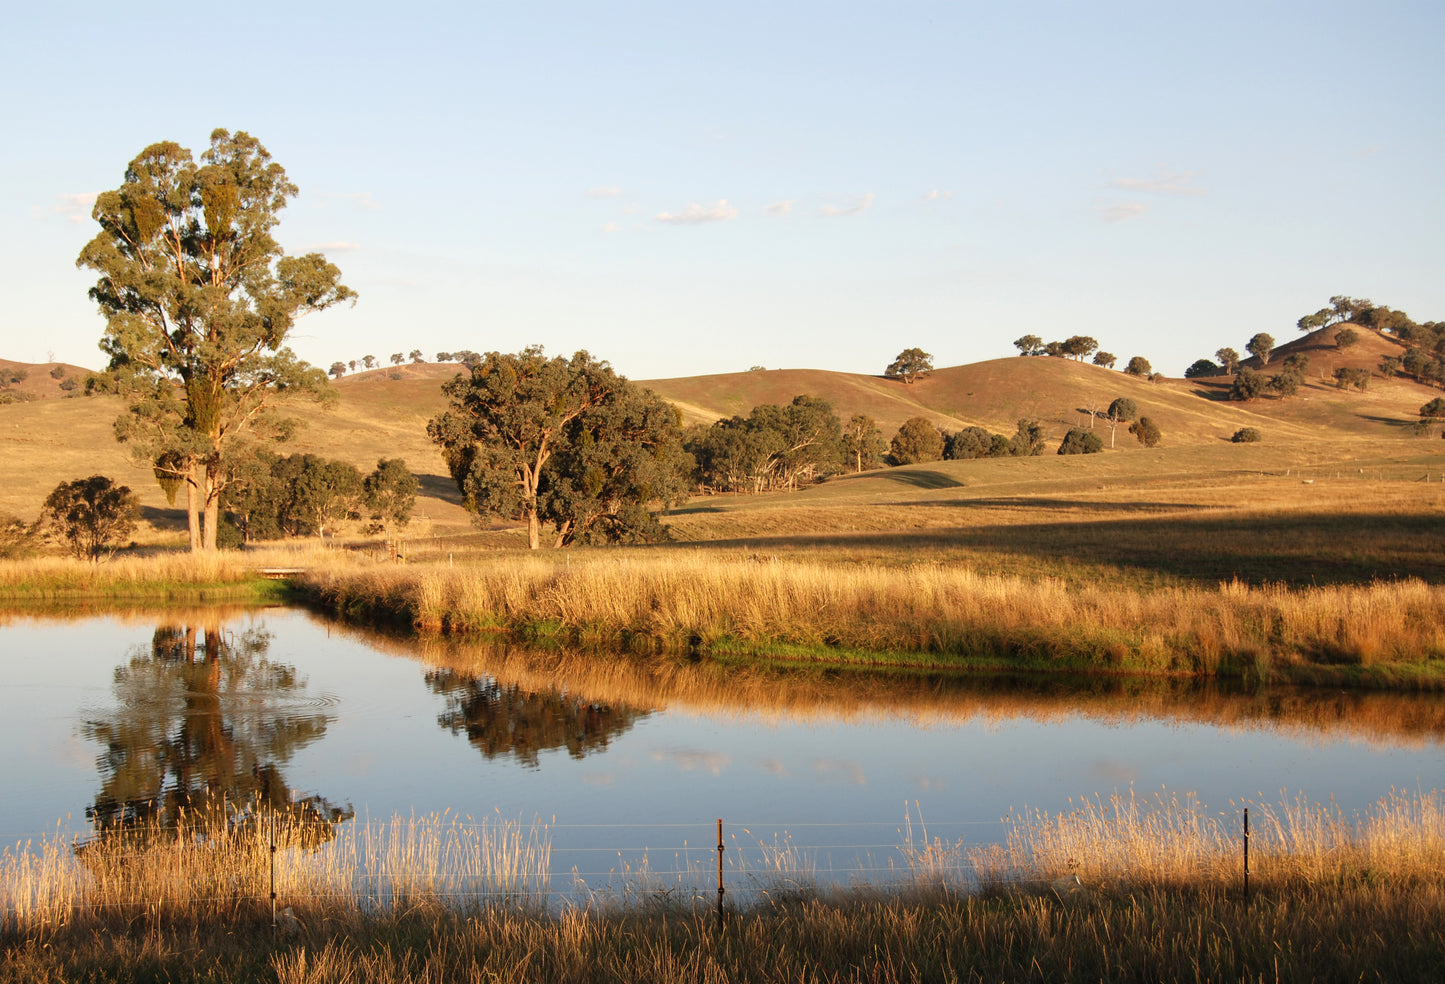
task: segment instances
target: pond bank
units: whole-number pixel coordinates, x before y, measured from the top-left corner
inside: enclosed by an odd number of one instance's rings
[[[693,556],[677,553],[647,557],[586,555],[579,560],[511,554],[461,567],[379,567],[312,570],[295,582],[300,596],[345,620],[403,625],[423,633],[501,633],[526,641],[675,653],[861,665],[1045,672],[1182,674],[1251,680],[1414,689],[1445,688],[1445,589],[1414,580],[1309,589],[1221,584],[1214,588],[1177,587],[1146,591],[987,575],[944,565],[885,568]]]

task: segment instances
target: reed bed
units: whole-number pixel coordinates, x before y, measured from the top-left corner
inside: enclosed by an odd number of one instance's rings
[[[206,825],[184,822],[170,828],[142,827],[111,832],[83,841],[60,833],[0,851],[0,931],[30,933],[43,929],[104,924],[130,919],[212,925],[269,921],[272,889],[293,918],[336,918],[431,906],[465,913],[499,905],[544,906],[550,885],[550,842],[545,825],[502,819],[425,815],[365,823],[354,819],[335,824],[313,817],[301,823],[254,813]]]
[[[891,886],[820,887],[796,876],[796,851],[784,844],[770,890],[730,909],[720,928],[709,892],[636,894],[611,906],[593,892],[564,907],[460,902],[450,888],[427,880],[455,843],[476,850],[451,820],[395,821],[387,845],[363,848],[374,868],[415,875],[381,905],[353,872],[307,885],[310,895],[282,894],[291,909],[274,932],[251,869],[267,843],[243,831],[232,855],[204,841],[153,845],[154,858],[100,863],[59,844],[33,863],[16,851],[4,854],[5,918],[0,981],[203,978],[218,981],[738,981],[1219,980],[1328,981],[1432,979],[1445,955],[1445,801],[1437,793],[1393,795],[1357,817],[1301,800],[1252,805],[1252,897],[1243,897],[1237,810],[1214,815],[1185,796],[1093,800],[1056,816],[1027,810],[1014,814],[1007,842],[989,852],[906,832],[898,863],[908,876]],[[147,894],[170,888],[168,899],[105,896],[122,905],[86,905],[112,868],[117,886],[138,884],[137,866],[162,878]],[[494,842],[506,856],[523,857],[526,849],[514,831]],[[528,876],[501,889],[526,900]],[[210,872],[182,874],[183,860]],[[216,905],[228,891],[241,901]]]
[[[1174,587],[1148,591],[979,574],[967,568],[933,564],[896,569],[675,551],[645,555],[558,557],[507,554],[456,568],[380,568],[313,571],[302,582],[302,589],[330,610],[361,619],[402,621],[427,632],[470,632],[501,629],[667,650],[768,652],[845,661],[939,663],[969,661],[1005,668],[1101,669],[1344,679],[1435,684],[1445,649],[1445,588],[1415,580],[1301,589],[1224,583],[1212,588]]]
[[[42,557],[0,562],[0,603],[60,603],[82,601],[217,601],[274,600],[285,586],[257,578],[256,568],[272,566],[305,566],[316,562],[336,566],[346,555],[306,545],[292,549],[280,548],[256,551],[197,554],[167,551],[146,555],[119,555],[97,564],[68,557]]]

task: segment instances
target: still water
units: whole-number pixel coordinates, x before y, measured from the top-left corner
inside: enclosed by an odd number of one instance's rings
[[[598,883],[647,861],[656,870],[707,864],[721,817],[734,851],[786,842],[828,878],[868,877],[886,868],[902,837],[905,814],[946,840],[985,845],[1002,837],[1001,818],[1011,809],[1067,810],[1073,801],[1118,793],[1195,795],[1212,810],[1227,811],[1240,801],[1331,800],[1346,812],[1367,807],[1392,790],[1427,791],[1445,786],[1445,701],[1443,697],[1284,690],[1238,694],[1182,682],[1016,680],[753,669],[684,660],[572,655],[367,635],[296,609],[208,610],[61,619],[9,616],[0,626],[0,782],[0,842],[10,844],[57,830],[77,833],[225,802],[301,802],[329,817],[383,818],[435,813],[548,823],[554,875]]]

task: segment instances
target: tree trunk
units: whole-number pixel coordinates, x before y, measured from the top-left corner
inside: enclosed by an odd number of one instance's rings
[[[190,551],[195,552],[200,551],[202,541],[201,536],[199,503],[195,462],[191,462],[186,479],[188,526]]]
[[[206,463],[201,467],[204,478],[204,513],[202,527],[203,542],[202,549],[207,552],[215,552],[217,548],[217,528],[219,513],[219,503],[220,487],[216,477],[214,463]]]
[[[534,501],[525,507],[525,512],[528,528],[529,548],[534,551],[540,548],[540,524]]]

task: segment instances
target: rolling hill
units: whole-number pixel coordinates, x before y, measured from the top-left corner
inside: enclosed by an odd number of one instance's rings
[[[1359,344],[1339,352],[1328,329],[1287,342],[1274,353],[1266,373],[1294,351],[1311,357],[1307,381],[1297,396],[1231,404],[1226,398],[1231,377],[1150,381],[1066,358],[1016,357],[945,368],[911,385],[878,376],[810,370],[776,370],[640,381],[676,405],[687,423],[704,423],[746,412],[759,403],[784,403],[803,393],[828,398],[842,419],[859,412],[873,417],[887,437],[907,418],[921,414],[948,431],[972,425],[1011,435],[1020,417],[1041,420],[1052,442],[1121,395],[1133,399],[1163,430],[1163,447],[1147,453],[1163,472],[1195,472],[1347,460],[1431,462],[1442,449],[1412,436],[1419,406],[1439,392],[1404,379],[1374,377],[1365,393],[1336,389],[1331,375],[1337,366],[1372,368],[1401,348],[1391,339],[1363,330]],[[7,466],[0,487],[0,512],[33,519],[48,491],[61,481],[101,472],[133,487],[141,496],[147,521],[161,534],[185,528],[183,511],[167,503],[148,468],[132,462],[113,438],[112,423],[124,408],[114,396],[61,399],[60,379],[85,372],[73,366],[53,377],[50,366],[0,362],[0,370],[21,370],[36,399],[0,405],[0,452]],[[368,472],[380,457],[403,457],[422,480],[416,532],[468,530],[471,524],[439,454],[426,437],[426,422],[445,406],[438,385],[461,370],[456,364],[407,364],[348,375],[333,385],[340,399],[330,410],[301,404],[292,411],[302,424],[288,449],[343,459]],[[1146,453],[1120,428],[1114,451],[1094,460],[952,462],[915,468],[950,485],[983,483],[998,492],[1054,482],[1091,487],[1139,470],[1128,459]],[[790,508],[840,497],[879,502],[880,490],[907,491],[906,471],[830,482],[828,491],[788,500]],[[1246,425],[1265,433],[1265,445],[1247,450],[1229,444],[1229,436]]]

